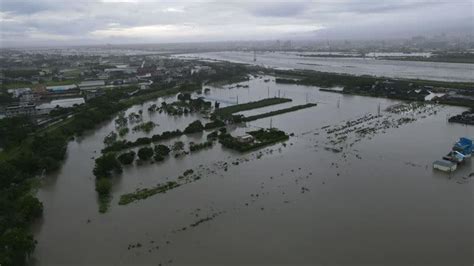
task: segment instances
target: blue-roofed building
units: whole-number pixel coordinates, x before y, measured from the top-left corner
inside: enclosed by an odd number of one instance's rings
[[[458,142],[457,141],[452,149],[463,154],[465,157],[470,158],[473,150],[473,145],[472,140],[468,138],[463,137],[461,138],[460,138]]]
[[[66,93],[71,92],[75,90],[78,90],[78,86],[75,84],[71,84],[69,85],[65,85],[51,86],[47,86],[46,89],[48,92],[53,93]]]

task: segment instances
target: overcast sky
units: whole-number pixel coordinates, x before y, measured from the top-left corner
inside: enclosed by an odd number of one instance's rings
[[[286,39],[314,39],[355,38],[374,39],[406,37],[421,34],[460,32],[474,34],[474,0],[446,0],[442,1],[400,0],[340,0],[308,1],[207,1],[203,0],[191,1],[112,0],[34,0],[30,1],[14,0],[0,0],[0,14],[1,46],[58,45],[122,43],[152,43],[206,41]]]

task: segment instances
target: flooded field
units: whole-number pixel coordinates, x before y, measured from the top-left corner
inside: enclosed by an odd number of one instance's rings
[[[93,174],[94,158],[100,156],[104,137],[115,129],[114,120],[104,124],[97,129],[69,143],[66,162],[58,172],[45,177],[37,194],[44,205],[43,219],[34,227],[38,244],[33,257],[34,265],[83,264],[161,265],[200,264],[204,265],[241,264],[374,264],[378,265],[397,264],[464,265],[472,263],[473,241],[473,197],[474,179],[468,176],[473,171],[471,162],[467,162],[451,175],[432,170],[432,162],[441,158],[460,136],[474,136],[474,127],[447,123],[447,115],[461,112],[465,108],[427,105],[395,107],[401,101],[320,92],[317,87],[275,84],[273,77],[257,77],[243,83],[217,87],[205,87],[211,90],[201,96],[226,106],[280,95],[294,101],[243,112],[244,115],[253,115],[307,103],[318,103],[314,107],[228,127],[231,134],[272,126],[293,134],[288,141],[272,145],[252,152],[240,153],[223,148],[220,144],[179,158],[169,157],[162,162],[127,165],[122,174],[114,178],[113,195],[109,211],[104,214],[99,214]],[[152,121],[158,124],[151,133],[132,132],[126,137],[131,140],[169,130],[182,129],[196,119],[207,121],[201,114],[170,116],[163,113],[148,113],[147,108],[164,100],[171,102],[175,97],[159,99],[129,108],[126,114],[143,110],[143,121]],[[173,190],[122,206],[117,204],[121,195],[176,179],[188,169],[200,177]],[[168,145],[179,139],[187,145],[191,141],[199,143],[206,141],[207,131],[161,142]]]
[[[255,64],[273,68],[292,69],[304,69],[335,73],[343,73],[355,75],[370,75],[394,78],[420,79],[445,81],[468,82],[474,82],[474,64],[427,62],[381,60],[369,57],[367,58],[356,57],[352,58],[316,57],[303,57],[294,53],[272,52],[257,52],[257,62],[254,62],[254,56],[253,52],[209,52],[207,53],[185,54],[176,56],[180,58],[195,58],[227,61],[240,63]],[[393,54],[387,53],[383,54],[380,53],[371,55],[378,56],[390,56]]]

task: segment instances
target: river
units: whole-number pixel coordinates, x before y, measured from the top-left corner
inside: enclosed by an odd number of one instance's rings
[[[228,52],[215,52],[174,55],[178,58],[185,58],[226,61],[240,63],[253,64],[271,68],[290,69],[304,69],[325,72],[350,74],[355,75],[369,75],[393,78],[416,79],[443,81],[468,82],[474,82],[474,64],[430,62],[405,61],[397,60],[385,60],[373,58],[350,57],[346,58],[332,57],[308,57],[298,56],[303,53],[285,52],[257,52],[255,62],[253,52],[244,52],[230,51]],[[378,53],[377,56],[392,56],[395,54],[389,53]]]
[[[447,115],[464,111],[459,107],[435,107],[436,114],[410,113],[399,115],[416,118],[415,122],[389,127],[362,138],[351,136],[341,145],[343,152],[328,151],[330,139],[324,128],[337,126],[369,114],[377,114],[380,107],[382,117],[399,116],[385,112],[386,107],[400,102],[394,100],[342,95],[319,91],[316,87],[276,84],[273,77],[258,77],[242,83],[250,88],[234,86],[212,87],[206,97],[241,103],[278,95],[293,99],[292,102],[243,112],[247,115],[261,113],[307,102],[319,103],[314,107],[251,122],[244,126],[228,126],[232,134],[271,125],[294,135],[284,145],[279,143],[257,151],[242,154],[223,148],[219,143],[208,149],[179,158],[171,157],[160,163],[127,166],[121,175],[114,178],[113,197],[109,211],[103,215],[99,213],[92,171],[95,157],[99,156],[103,139],[115,127],[112,120],[68,144],[67,158],[59,171],[44,178],[37,194],[44,205],[44,216],[34,229],[38,245],[32,257],[33,265],[162,265],[198,264],[202,265],[281,264],[343,264],[380,265],[395,264],[466,265],[472,263],[473,241],[473,181],[467,176],[473,171],[471,162],[467,162],[451,175],[432,170],[431,164],[447,152],[459,136],[474,136],[474,127],[446,123]],[[188,168],[203,174],[201,179],[178,188],[125,206],[118,206],[119,195],[175,179]],[[172,97],[147,102],[130,108],[127,113],[144,110],[144,121],[151,120],[159,124],[150,134],[183,127],[202,116],[197,114],[172,117],[158,113],[148,114],[147,107],[162,100],[173,101]],[[206,133],[179,137],[184,143],[204,141]],[[145,134],[132,132],[127,138],[133,140]]]

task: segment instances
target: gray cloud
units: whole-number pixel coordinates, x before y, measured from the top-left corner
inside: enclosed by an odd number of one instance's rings
[[[252,12],[255,16],[270,17],[291,17],[296,16],[304,12],[305,8],[311,3],[307,2],[298,2],[283,2],[265,3],[261,3],[257,2]]]
[[[402,37],[445,30],[462,30],[472,34],[474,14],[473,9],[473,0],[436,1],[432,0],[397,0],[375,1],[369,0],[271,1],[267,0],[253,1],[215,1],[201,0],[197,1],[103,0],[62,1],[56,0],[16,1],[0,0],[0,21],[2,45],[46,43],[78,44],[83,43],[162,42],[240,40],[287,38],[299,37],[303,38],[385,38]]]

